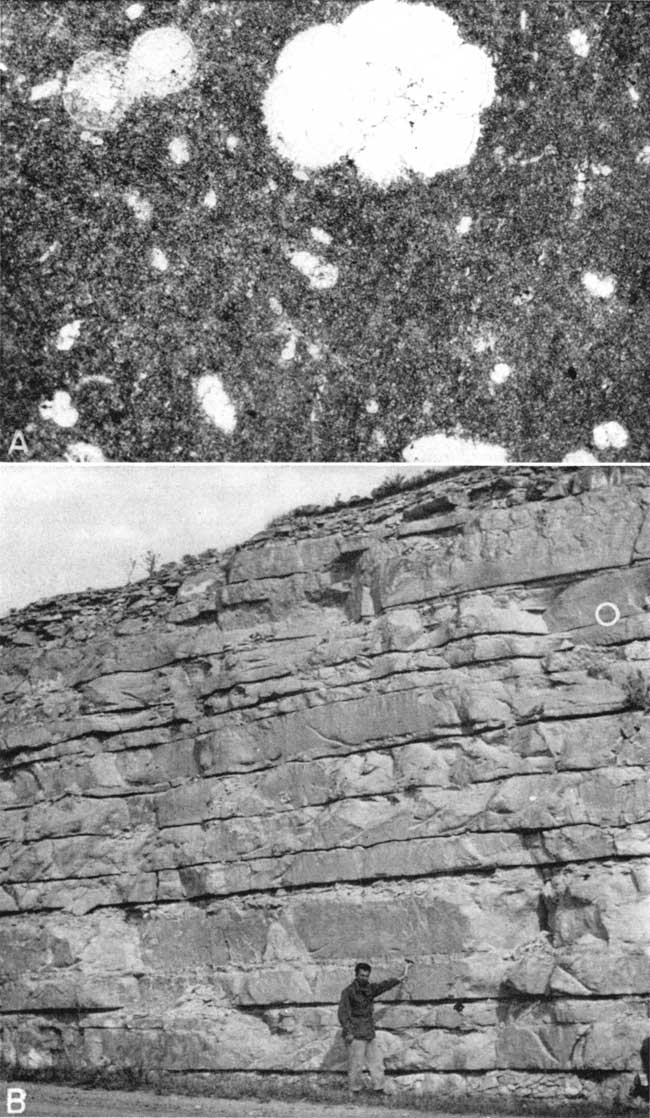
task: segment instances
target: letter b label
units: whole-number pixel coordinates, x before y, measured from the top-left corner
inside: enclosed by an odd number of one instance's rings
[[[7,1087],[7,1096],[6,1109],[7,1115],[19,1115],[23,1114],[26,1108],[26,1091],[19,1087]]]

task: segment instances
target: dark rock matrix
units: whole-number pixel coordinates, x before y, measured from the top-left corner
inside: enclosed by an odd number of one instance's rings
[[[148,1],[139,19],[126,18],[127,0],[4,0],[2,95],[4,248],[3,399],[0,457],[8,457],[17,428],[27,444],[10,452],[14,461],[100,454],[109,460],[397,460],[411,441],[434,433],[459,434],[503,447],[510,461],[559,461],[582,446],[605,461],[650,459],[647,358],[650,334],[650,134],[648,129],[650,5],[633,0],[440,0],[466,42],[486,51],[495,66],[496,98],[481,114],[479,147],[468,165],[427,178],[415,174],[384,189],[361,178],[351,158],[303,175],[271,145],[262,108],[281,51],[298,33],[325,22],[339,24],[355,5],[328,0]],[[196,52],[196,75],[186,88],[167,97],[135,101],[115,127],[94,133],[92,112],[73,119],[61,92],[76,62],[91,53],[122,58],[141,34],[169,24],[191,38]],[[217,376],[233,412],[218,426],[200,403],[205,377]],[[626,434],[603,447],[592,433],[602,424],[618,423]],[[298,265],[318,259],[325,287],[314,286]],[[51,410],[56,393],[67,394],[63,409]]]

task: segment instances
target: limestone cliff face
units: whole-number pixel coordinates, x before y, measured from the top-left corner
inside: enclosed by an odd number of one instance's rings
[[[144,583],[38,603],[0,622],[3,708],[0,966],[3,1060],[25,1069],[131,1067],[147,1073],[335,1073],[345,1066],[335,1006],[357,958],[370,959],[378,979],[397,972],[404,954],[416,960],[410,978],[378,1004],[379,1036],[397,1086],[609,1099],[627,1090],[648,1021],[650,990],[650,468],[465,470],[393,495],[289,518],[237,549],[168,566]]]

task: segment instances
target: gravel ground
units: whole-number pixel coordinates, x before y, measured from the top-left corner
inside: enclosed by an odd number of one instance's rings
[[[43,1084],[27,1085],[27,1106],[23,1118],[119,1118],[208,1118],[413,1118],[422,1112],[385,1106],[375,1107],[363,1104],[344,1106],[294,1102],[193,1098],[176,1095],[156,1095],[142,1091],[126,1092],[62,1087]],[[459,1118],[440,1112],[436,1111],[436,1118]],[[480,1118],[486,1118],[485,1112]]]
[[[271,145],[260,109],[280,50],[296,32],[325,20],[341,21],[353,5],[335,0],[147,0],[138,18],[127,18],[128,0],[5,0],[2,89],[4,269],[3,405],[0,457],[8,458],[13,432],[22,430],[31,459],[62,459],[80,441],[112,460],[398,460],[409,441],[432,432],[457,432],[504,446],[513,460],[554,460],[591,443],[594,425],[616,420],[629,434],[627,445],[598,452],[606,460],[650,459],[649,365],[650,321],[650,85],[650,4],[627,0],[438,0],[455,18],[464,39],[487,50],[496,68],[497,98],[483,114],[479,147],[468,167],[383,188],[362,180],[350,160],[299,179]],[[199,72],[190,88],[161,100],[137,102],[113,132],[84,137],[57,92],[32,98],[34,88],[49,80],[64,82],[75,60],[86,51],[125,52],[142,31],[169,23],[180,26],[196,45]],[[196,388],[202,375],[218,373],[236,416],[234,431],[219,429],[200,406]],[[338,281],[328,290],[315,289],[290,261],[291,253],[310,251],[338,268]],[[40,410],[59,391],[69,395],[67,428]],[[614,284],[613,295],[591,295],[582,280],[589,273]],[[140,220],[124,199],[138,197],[151,205],[151,216]],[[175,162],[168,146],[185,140],[189,159]],[[68,348],[60,348],[60,330],[80,322]],[[512,371],[501,384],[490,379],[496,364]],[[151,265],[155,249],[165,255],[166,271]],[[330,245],[314,238],[312,228],[329,234]],[[462,218],[473,218],[467,233],[456,230]]]

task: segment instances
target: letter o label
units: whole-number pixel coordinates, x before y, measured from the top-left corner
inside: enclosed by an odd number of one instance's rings
[[[595,610],[595,618],[599,625],[606,627],[610,627],[614,625],[620,620],[621,615],[617,606],[611,602],[601,602]],[[613,611],[613,616],[608,620],[603,619],[600,611],[609,610]]]

